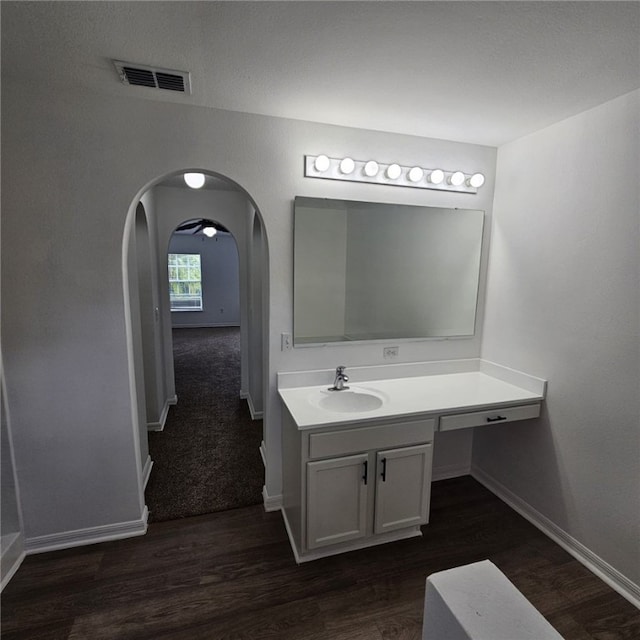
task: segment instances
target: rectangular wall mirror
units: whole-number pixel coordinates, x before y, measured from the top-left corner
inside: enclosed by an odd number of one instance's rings
[[[294,342],[296,346],[370,340],[411,339],[470,336],[474,334],[478,293],[484,214],[481,210],[454,209],[302,197],[297,196],[294,202]]]

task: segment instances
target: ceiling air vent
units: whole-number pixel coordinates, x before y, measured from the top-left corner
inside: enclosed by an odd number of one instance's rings
[[[190,76],[189,72],[170,70],[114,60],[114,64],[123,83],[136,86],[142,86],[189,94],[191,93]]]

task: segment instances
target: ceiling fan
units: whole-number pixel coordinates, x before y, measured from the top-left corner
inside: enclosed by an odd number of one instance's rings
[[[213,237],[216,233],[221,232],[229,233],[227,229],[219,223],[206,219],[198,219],[183,223],[176,228],[176,232],[193,230],[191,234],[196,234],[201,231],[209,237]]]

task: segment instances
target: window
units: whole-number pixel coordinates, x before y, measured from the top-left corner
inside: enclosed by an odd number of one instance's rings
[[[200,254],[168,254],[168,270],[171,311],[203,311],[202,298]]]

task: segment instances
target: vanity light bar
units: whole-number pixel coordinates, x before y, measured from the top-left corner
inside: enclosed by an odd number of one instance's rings
[[[458,170],[453,171],[434,168],[430,169],[417,166],[403,166],[396,163],[386,164],[377,162],[373,160],[365,161],[354,160],[348,157],[340,158],[331,158],[325,155],[305,155],[305,176],[326,179],[410,187],[415,188],[440,190],[475,194],[485,181],[484,175],[480,173],[468,174]]]

